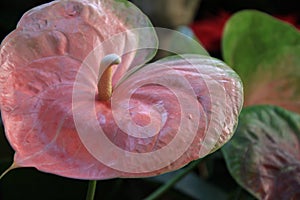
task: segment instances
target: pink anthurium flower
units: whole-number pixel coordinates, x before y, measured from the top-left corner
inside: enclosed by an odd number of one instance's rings
[[[1,112],[7,138],[16,152],[13,167],[34,167],[42,171],[68,177],[82,179],[105,179],[117,177],[139,177],[152,176],[177,169],[218,149],[232,136],[243,101],[242,85],[238,76],[222,62],[207,56],[195,55],[185,55],[169,57],[146,65],[142,65],[150,60],[156,51],[157,41],[155,31],[146,16],[130,3],[110,0],[58,0],[35,8],[25,13],[15,30],[5,38],[1,45],[0,92]]]

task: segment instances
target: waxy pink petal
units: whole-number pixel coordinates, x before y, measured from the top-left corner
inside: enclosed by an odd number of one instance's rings
[[[202,157],[223,145],[232,136],[243,101],[242,85],[238,76],[222,62],[212,58],[198,55],[186,55],[165,59],[137,68],[132,68],[149,60],[154,50],[143,51],[142,54],[128,53],[128,46],[138,49],[141,44],[143,35],[132,31],[135,37],[122,39],[115,45],[101,49],[100,58],[94,60],[93,66],[85,67],[86,58],[104,41],[115,35],[131,29],[149,25],[147,18],[133,6],[108,0],[77,1],[57,1],[35,8],[24,15],[15,30],[2,42],[1,49],[0,87],[1,91],[0,104],[7,138],[16,152],[15,157],[16,165],[24,167],[35,167],[39,170],[67,177],[83,179],[104,179],[118,177],[140,177],[156,175],[180,168],[191,161]],[[97,81],[95,74],[104,55],[111,53],[122,55],[122,62],[116,69],[113,82],[115,87],[110,102],[95,101]],[[145,43],[152,42],[151,46],[156,46],[155,32],[146,31]],[[128,13],[122,21],[120,13]],[[138,19],[136,23],[133,19]]]

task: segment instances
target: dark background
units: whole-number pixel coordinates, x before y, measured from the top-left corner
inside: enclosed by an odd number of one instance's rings
[[[257,9],[266,12],[270,14],[279,14],[300,13],[299,1],[295,0],[202,0],[199,10],[196,15],[196,19],[204,18],[210,15],[215,14],[222,10],[233,12],[244,9]],[[0,5],[0,38],[1,40],[10,32],[14,29],[22,14],[31,8],[44,3],[51,2],[46,0],[1,0]]]

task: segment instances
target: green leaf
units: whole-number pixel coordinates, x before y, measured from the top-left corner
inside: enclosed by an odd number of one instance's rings
[[[230,142],[224,145],[222,149],[229,171],[235,180],[243,187],[259,199],[299,199],[300,195],[300,177],[299,179],[300,170],[300,115],[291,112],[275,106],[253,106],[244,109],[240,115],[239,122],[236,132]]]
[[[258,11],[250,10],[246,10],[237,13],[230,18],[225,27],[222,43],[223,56],[226,63],[233,67],[235,71],[239,74],[244,84],[245,100],[244,106],[262,104],[269,104],[281,106],[291,111],[300,112],[300,56],[300,32],[294,27],[278,20],[269,15]]]

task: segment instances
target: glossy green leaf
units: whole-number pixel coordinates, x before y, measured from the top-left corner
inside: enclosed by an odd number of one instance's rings
[[[244,109],[240,115],[239,122],[236,132],[231,141],[225,145],[222,149],[228,168],[231,174],[238,183],[259,199],[300,199],[300,145],[300,115],[291,112],[275,106],[253,106]]]
[[[261,104],[269,104],[281,106],[291,111],[300,112],[300,32],[294,27],[278,20],[264,13],[252,10],[246,10],[237,13],[231,17],[225,27],[222,44],[222,49],[225,62],[232,66],[240,76],[244,84],[245,98],[245,106]]]

